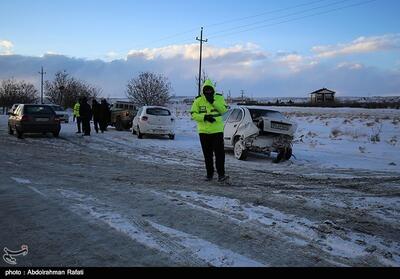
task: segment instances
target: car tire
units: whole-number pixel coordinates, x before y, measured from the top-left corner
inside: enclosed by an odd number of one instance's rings
[[[23,137],[23,132],[17,129],[16,130],[17,138],[22,139]]]
[[[11,125],[8,125],[8,133],[9,135],[13,135],[14,133],[13,129],[12,129]]]
[[[287,147],[284,155],[285,160],[289,160],[292,156],[292,149],[290,146],[288,149]]]
[[[122,122],[120,118],[119,117],[116,121],[115,125],[115,129],[118,131],[122,131],[123,129],[123,127]]]
[[[137,129],[137,135],[138,139],[142,139],[143,137],[143,135],[140,131],[139,126]]]
[[[274,163],[278,163],[282,161],[285,157],[285,149],[281,149],[281,151],[280,149],[275,160],[274,159]]]
[[[234,155],[236,159],[241,160],[246,160],[246,159],[248,155],[248,151],[244,145],[243,147],[243,144],[241,140],[237,140],[234,145]]]
[[[137,133],[133,127],[132,128],[132,133],[133,135],[137,134]]]
[[[175,139],[175,135],[173,134],[169,134],[171,135],[168,135],[170,140],[174,140]]]
[[[54,132],[52,133],[54,137],[57,137],[55,138],[59,137],[59,135],[60,131],[56,131],[58,132]]]

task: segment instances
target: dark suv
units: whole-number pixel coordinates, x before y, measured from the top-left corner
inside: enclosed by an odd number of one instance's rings
[[[25,133],[44,133],[51,132],[57,138],[61,129],[60,120],[54,111],[51,107],[47,105],[25,104],[20,104],[13,113],[10,113],[8,121],[8,132],[12,135],[15,131],[18,137],[18,138],[22,138]]]
[[[137,112],[137,109],[135,105],[131,102],[117,101],[112,105],[111,110],[111,118],[110,125],[114,126],[117,131],[122,131],[122,130],[131,128],[133,119]]]

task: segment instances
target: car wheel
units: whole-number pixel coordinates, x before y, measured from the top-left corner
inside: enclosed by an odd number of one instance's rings
[[[122,131],[123,129],[123,127],[122,122],[120,118],[119,118],[116,120],[115,127],[117,131]]]
[[[234,145],[234,155],[236,159],[241,160],[245,160],[247,158],[248,152],[248,151],[241,140],[237,140]]]
[[[284,155],[285,160],[289,160],[292,156],[292,148],[290,147],[288,148],[286,148],[285,157]]]
[[[14,133],[13,129],[12,129],[11,125],[8,125],[8,133],[9,135],[13,135]]]
[[[275,160],[274,159],[274,163],[278,163],[282,161],[285,157],[285,149],[281,149],[281,151],[280,149]]]
[[[135,129],[132,127],[132,134],[135,135],[136,133]]]
[[[140,131],[139,126],[137,129],[137,135],[138,139],[142,139],[143,137],[143,135]]]
[[[174,140],[175,139],[175,135],[174,134],[170,134],[169,137],[170,140]]]
[[[53,132],[53,136],[55,137],[59,137],[59,135],[60,131],[56,131],[58,132]]]
[[[21,139],[23,138],[23,132],[18,129],[16,129],[16,133],[18,138]]]

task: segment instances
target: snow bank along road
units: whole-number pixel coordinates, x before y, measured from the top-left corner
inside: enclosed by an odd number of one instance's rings
[[[132,144],[134,137],[125,132],[117,132],[111,129],[107,134],[84,138],[63,131],[59,139],[43,136],[32,136],[22,140],[7,135],[5,125],[0,125],[0,193],[1,211],[0,248],[19,249],[23,243],[29,246],[29,255],[17,258],[18,266],[400,266],[400,175],[396,173],[348,169],[326,169],[288,162],[274,166],[269,159],[255,157],[249,162],[238,162],[228,153],[227,168],[234,181],[233,186],[220,186],[215,183],[202,182],[204,171],[201,156],[194,156],[198,150],[179,153]],[[2,260],[0,266],[8,266]]]

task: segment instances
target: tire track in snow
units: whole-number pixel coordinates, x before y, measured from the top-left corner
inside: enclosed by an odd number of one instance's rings
[[[324,222],[317,222],[262,206],[255,206],[248,204],[241,204],[239,200],[222,197],[199,194],[195,192],[179,191],[169,191],[170,194],[161,192],[151,191],[155,194],[170,199],[178,199],[193,208],[206,211],[218,216],[223,216],[238,224],[245,225],[249,225],[254,229],[263,231],[271,234],[271,231],[275,231],[275,235],[286,241],[289,241],[300,246],[305,246],[308,244],[340,260],[334,264],[340,265],[342,261],[346,262],[350,259],[357,261],[372,255],[366,250],[373,249],[373,254],[379,262],[385,265],[392,266],[398,266],[400,263],[400,243],[394,243],[387,245],[385,240],[379,237],[356,232],[337,226],[334,222],[327,220]],[[326,259],[328,262],[332,259]]]
[[[106,205],[96,199],[89,196],[85,196],[73,191],[65,190],[58,190],[64,198],[74,201],[76,202],[69,207],[76,213],[84,217],[90,217],[105,223],[109,226],[118,231],[125,234],[133,240],[147,247],[166,254],[176,262],[181,265],[202,266],[207,265],[221,267],[246,267],[244,266],[260,267],[266,265],[261,263],[227,249],[222,248],[217,245],[190,234],[165,226],[147,220],[137,216],[130,216],[127,218],[118,213],[106,209]]]

